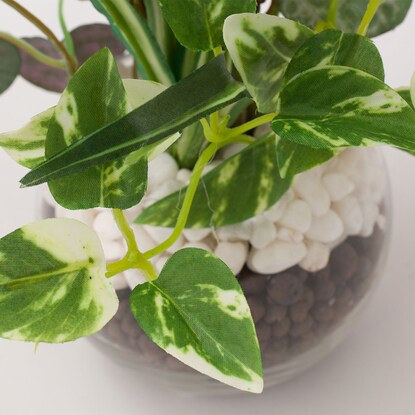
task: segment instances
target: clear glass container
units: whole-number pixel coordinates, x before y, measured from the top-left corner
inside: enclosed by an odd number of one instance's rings
[[[382,155],[378,149],[358,149],[370,153],[371,168],[355,172],[359,176],[360,192],[373,191],[364,187],[368,181],[365,174],[380,174],[384,179],[384,188],[379,206],[382,220],[378,220],[369,236],[349,236],[333,247],[327,267],[317,272],[308,272],[297,266],[273,275],[257,274],[245,267],[237,277],[246,295],[255,323],[262,353],[266,388],[288,380],[315,364],[330,352],[344,339],[353,323],[357,320],[371,297],[383,271],[389,238],[390,218],[390,191]],[[139,327],[133,317],[129,307],[130,289],[119,290],[120,307],[114,319],[107,324],[102,331],[91,338],[94,343],[112,359],[116,359],[130,367],[136,367],[139,376],[154,376],[157,382],[193,394],[225,394],[235,392],[232,388],[221,384],[187,367],[154,344]],[[45,203],[42,206],[42,217],[54,216]]]

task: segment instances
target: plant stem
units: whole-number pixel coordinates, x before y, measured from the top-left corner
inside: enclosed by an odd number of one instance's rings
[[[228,140],[244,134],[249,131],[255,128],[272,121],[278,114],[276,113],[272,113],[257,118],[250,121],[237,127],[231,129],[224,139]]]
[[[193,170],[181,209],[177,221],[175,228],[169,238],[156,247],[144,253],[144,257],[148,259],[153,257],[163,252],[175,243],[185,228],[187,220],[195,194],[204,168],[214,156],[218,149],[222,147],[222,145],[215,143],[211,143],[202,153],[197,162]]]
[[[53,32],[39,19],[26,9],[14,0],[3,0],[4,4],[5,3],[14,9],[33,24],[41,31],[45,34],[55,47],[61,54],[65,60],[67,64],[67,69],[70,75],[73,75],[77,69],[77,65],[62,42],[60,42]]]
[[[31,56],[40,62],[46,65],[56,68],[66,70],[66,65],[65,61],[61,60],[55,59],[43,53],[24,40],[16,38],[9,34],[4,32],[0,32],[0,38],[10,43],[29,54]]]
[[[148,281],[156,280],[158,276],[153,266],[144,256],[139,250],[133,230],[130,227],[126,219],[122,210],[118,209],[113,209],[113,215],[116,223],[127,243],[128,251],[124,258],[116,262],[107,265],[107,270],[106,277],[109,278],[119,273],[132,268],[139,269]]]
[[[339,0],[330,0],[330,4],[327,17],[327,22],[334,28],[336,27],[337,13],[339,4]]]
[[[59,20],[62,31],[64,35],[65,43],[65,45],[68,51],[72,58],[75,62],[77,61],[75,51],[75,49],[72,37],[67,27],[64,16],[64,0],[59,0],[58,12]]]
[[[385,0],[370,0],[366,11],[363,17],[359,27],[356,34],[364,36],[368,33],[367,32],[369,27],[378,9],[384,1]]]

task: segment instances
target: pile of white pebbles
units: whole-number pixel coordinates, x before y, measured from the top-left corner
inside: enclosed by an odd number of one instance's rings
[[[376,224],[383,228],[386,221],[380,210],[385,194],[387,180],[381,158],[377,150],[365,148],[344,150],[338,157],[318,167],[299,175],[287,193],[267,211],[240,224],[214,229],[188,229],[167,252],[152,259],[155,268],[160,271],[169,257],[179,249],[190,247],[202,248],[212,252],[224,261],[236,275],[246,266],[260,275],[277,273],[296,265],[312,273],[324,268],[328,263],[331,250],[350,236],[370,237]],[[149,163],[149,180],[148,191],[139,205],[126,211],[127,218],[132,222],[144,208],[188,184],[191,172],[185,169],[180,169],[174,159],[166,152]],[[45,198],[54,208],[57,217],[70,217],[80,220],[93,227],[100,237],[108,261],[118,260],[126,253],[126,246],[109,209],[93,209],[85,211],[69,211],[56,204],[49,193]],[[172,229],[132,224],[141,251],[147,251],[165,240],[171,233]],[[131,288],[144,281],[138,270],[130,270],[113,279],[116,289]],[[241,148],[227,147],[221,158],[229,157]],[[213,161],[205,170],[211,169],[217,165],[218,161]]]

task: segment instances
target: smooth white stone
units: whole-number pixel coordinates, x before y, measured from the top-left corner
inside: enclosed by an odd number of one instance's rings
[[[211,161],[210,163],[206,165],[203,171],[203,174],[201,175],[204,175],[208,173],[212,170],[218,166],[223,162],[216,160],[215,161]]]
[[[130,289],[133,290],[136,286],[144,283],[147,282],[147,281],[143,274],[142,274],[140,270],[136,269],[130,269],[125,271],[124,270],[124,275]]]
[[[126,252],[122,241],[121,240],[117,241],[111,240],[101,239],[101,242],[105,256],[106,260],[109,261],[115,261],[121,259]]]
[[[356,197],[352,195],[350,195],[340,201],[333,204],[333,209],[340,217],[343,222],[344,227],[345,231],[348,235],[357,235],[361,232],[363,227],[364,221],[363,213],[359,203]]]
[[[298,244],[280,241],[275,241],[265,248],[261,250],[252,249],[248,257],[247,265],[252,271],[264,274],[271,274],[283,271],[299,263],[307,254],[307,249],[304,243],[300,243]]]
[[[221,151],[221,156],[225,159],[227,159],[235,155],[247,147],[247,144],[238,142],[239,143],[234,143],[227,146]]]
[[[189,170],[184,168],[179,170],[176,176],[176,180],[186,185],[187,185],[190,179],[192,172]]]
[[[171,236],[173,229],[171,228],[159,227],[144,225],[144,228],[151,238],[159,244],[163,242]],[[182,247],[186,241],[183,235],[180,235],[176,242],[172,246],[168,247],[166,252],[173,253],[182,248]]]
[[[295,230],[299,232],[304,233],[310,228],[312,220],[312,214],[310,206],[302,200],[295,200],[290,202],[284,212],[283,216],[279,219],[278,224],[291,229]]]
[[[387,219],[385,215],[381,214],[379,214],[377,221],[378,222],[376,222],[380,229],[384,231],[386,229],[387,223]]]
[[[93,222],[93,226],[95,230],[102,239],[110,240],[114,240],[118,239],[122,236],[116,224],[112,214],[109,210],[103,210],[98,213]]]
[[[273,241],[277,236],[277,231],[274,224],[263,216],[261,216],[252,221],[252,234],[250,238],[250,243],[254,248],[261,249],[265,247]]]
[[[304,258],[299,264],[300,267],[309,272],[316,272],[320,270],[325,268],[328,264],[330,255],[330,248],[326,244],[322,244],[317,242],[310,241],[306,241],[307,254]]]
[[[344,174],[335,172],[331,172],[323,175],[322,180],[325,187],[329,194],[331,201],[336,202],[341,200],[347,196],[352,193],[355,188],[354,183]]]
[[[374,230],[374,227],[379,217],[379,206],[374,203],[365,203],[362,205],[362,209],[364,221],[362,230],[360,236],[367,237],[371,236]]]
[[[180,235],[176,242],[166,250],[168,253],[172,254],[176,252],[182,248],[186,242],[186,240],[183,235]]]
[[[319,174],[313,170],[300,174],[294,181],[294,189],[298,196],[306,202],[310,206],[313,216],[318,217],[322,217],[327,214],[330,209],[330,203],[331,205],[330,197],[323,185]]]
[[[248,244],[244,242],[220,242],[216,248],[214,252],[221,260],[225,262],[232,271],[235,276],[240,273],[246,261],[248,252]]]
[[[179,169],[177,164],[174,158],[167,153],[162,153],[153,160],[148,163],[148,188],[150,192],[154,191],[158,186],[164,183],[170,179],[174,179],[177,174]]]
[[[69,210],[64,208],[59,205],[58,204],[55,208],[55,217],[68,218],[74,219],[82,222],[90,226],[94,223],[95,215],[95,213],[93,209],[83,210]]]
[[[128,288],[129,288],[129,286],[126,279],[124,274],[120,274],[111,278],[110,280],[115,290],[122,290]]]
[[[243,222],[239,224],[225,226],[220,228],[216,229],[215,233],[218,240],[227,241],[237,241],[241,240],[243,241],[247,241],[251,238],[253,227],[253,220],[249,220]]]
[[[342,221],[338,215],[334,211],[330,210],[325,216],[316,218],[313,219],[310,229],[305,234],[307,239],[314,241],[324,243],[329,243],[334,241],[342,235],[344,230],[344,226]]]
[[[139,225],[133,224],[131,226],[135,236],[137,244],[140,250],[140,251],[144,252],[154,248],[157,244],[146,231],[143,225]]]
[[[200,229],[187,229],[183,230],[183,234],[186,239],[191,242],[196,241],[194,242],[200,241],[204,239],[209,236],[211,232],[211,228],[202,228]]]
[[[126,218],[129,223],[133,223],[136,218],[137,218],[144,208],[143,204],[141,203],[139,203],[139,204],[123,211]]]
[[[289,228],[282,227],[278,229],[277,235],[277,239],[278,239],[282,241],[298,243],[302,242],[304,240],[304,236],[303,233],[294,230]]]
[[[183,183],[175,179],[171,179],[160,185],[159,184],[157,188],[153,188],[153,190],[148,196],[148,200],[155,201],[159,200],[179,190],[183,187]]]
[[[202,242],[188,242],[183,245],[182,249],[189,248],[197,248],[202,249],[207,251],[212,252],[212,250],[210,246],[206,243]]]
[[[171,256],[167,254],[162,254],[164,255],[159,256],[156,261],[155,260],[154,266],[157,272],[160,274],[164,266],[168,260]]]
[[[280,200],[269,209],[263,213],[264,217],[273,222],[277,222],[282,216],[283,215],[286,208],[291,201],[295,199],[295,195],[294,191],[290,188],[281,198]]]

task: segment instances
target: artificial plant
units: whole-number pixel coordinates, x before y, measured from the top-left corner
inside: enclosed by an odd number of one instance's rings
[[[203,373],[244,391],[261,392],[263,387],[261,357],[250,310],[235,276],[223,262],[209,252],[193,248],[183,249],[172,256],[158,276],[149,259],[167,250],[177,239],[185,227],[217,227],[237,223],[257,215],[276,203],[289,187],[296,174],[323,163],[350,146],[391,145],[411,153],[415,152],[415,113],[410,96],[415,97],[415,88],[396,91],[385,84],[382,58],[370,38],[398,26],[411,6],[411,0],[282,0],[267,2],[261,14],[256,0],[91,0],[97,11],[105,15],[112,27],[91,25],[69,32],[64,21],[63,0],[59,0],[59,16],[64,36],[63,42],[41,21],[14,0],[2,0],[41,29],[46,38],[21,39],[0,31],[0,93],[7,89],[19,73],[37,85],[63,93],[54,108],[44,110],[18,131],[0,134],[0,145],[19,163],[32,170],[20,181],[24,187],[47,183],[57,203],[69,209],[109,208],[128,246],[127,254],[121,260],[107,264],[98,238],[92,229],[72,219],[50,219],[30,224],[0,239],[0,337],[35,342],[65,342],[97,332],[114,316],[119,303],[110,278],[128,269],[139,269],[148,281],[131,292],[131,307],[136,320],[151,339],[170,354]],[[147,188],[147,162],[165,150],[170,152],[182,167],[193,169],[188,186],[146,208],[135,222],[175,228],[170,237],[155,248],[143,253],[122,211],[139,203]],[[202,177],[203,170],[220,149],[240,141],[248,146]],[[116,65],[128,55],[133,58],[135,79],[122,80]],[[257,139],[252,133],[258,126],[272,127]]]

